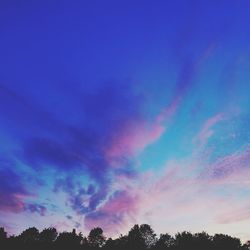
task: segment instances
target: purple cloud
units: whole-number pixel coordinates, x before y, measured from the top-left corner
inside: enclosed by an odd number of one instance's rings
[[[117,191],[99,208],[95,211],[90,213],[85,216],[85,220],[84,222],[87,229],[89,229],[100,226],[108,233],[118,233],[122,229],[127,226],[129,222],[127,218],[132,217],[136,214],[138,201],[136,196],[131,194],[127,191]]]
[[[24,209],[26,210],[24,211],[27,211],[31,213],[37,213],[42,216],[45,216],[47,211],[46,207],[44,205],[33,203],[29,204],[26,204]]]
[[[25,207],[25,204],[24,199],[31,196],[30,192],[27,191],[22,182],[20,177],[14,172],[11,169],[7,168],[2,169],[1,165],[0,174],[1,178],[0,185],[0,209],[1,211],[17,213],[24,211]],[[0,163],[2,166],[3,162]]]

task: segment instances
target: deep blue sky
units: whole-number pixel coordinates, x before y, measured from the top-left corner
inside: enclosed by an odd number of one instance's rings
[[[45,227],[55,226],[60,230],[70,230],[74,227],[83,232],[100,225],[110,235],[124,232],[135,223],[150,223],[158,232],[184,230],[230,233],[245,239],[249,238],[249,179],[250,105],[250,30],[250,0],[229,1],[197,1],[193,0],[169,1],[6,1],[0,3],[0,210],[0,223],[12,233],[17,233],[29,226]],[[158,214],[166,214],[163,219]]]

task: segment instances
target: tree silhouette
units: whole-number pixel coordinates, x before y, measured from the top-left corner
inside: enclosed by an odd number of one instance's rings
[[[161,234],[160,237],[156,243],[154,249],[161,250],[170,249],[168,250],[173,249],[174,249],[175,240],[174,239],[171,235],[167,234]]]
[[[39,233],[38,229],[34,228],[36,227],[32,227],[30,228],[29,228],[22,232],[20,236],[20,239],[23,243],[28,244],[35,244],[33,243],[38,242],[39,238]]]
[[[152,247],[155,244],[156,240],[156,236],[154,232],[150,226],[146,224],[142,224],[141,226],[137,225],[136,225],[129,231],[128,236],[128,242],[127,242],[129,250],[130,249],[140,250],[143,249],[148,249]]]
[[[104,247],[109,250],[115,249],[124,250],[128,249],[127,244],[128,246],[128,236],[126,235],[120,235],[119,238],[115,239],[114,240],[110,238],[110,239],[106,241],[106,243]]]
[[[3,241],[7,239],[7,234],[2,226],[0,229],[0,241]]]
[[[6,248],[7,238],[7,234],[2,226],[0,229],[0,248]]]
[[[81,232],[78,236],[76,233],[75,229],[74,228],[72,232],[64,232],[60,233],[56,240],[56,247],[59,249],[79,249],[81,245],[82,240],[83,238]]]
[[[189,232],[185,231],[181,233],[177,233],[175,236],[175,247],[180,250],[188,249],[192,249],[194,245],[194,238],[192,234]]]
[[[103,230],[99,227],[92,229],[87,237],[83,237],[81,233],[77,234],[75,229],[71,232],[63,232],[58,235],[56,228],[46,228],[40,232],[34,227],[26,229],[18,236],[11,236],[7,237],[7,233],[5,232],[4,228],[0,228],[0,249],[7,250],[78,250],[94,250],[98,249],[109,250],[225,250],[250,250],[250,240],[243,245],[242,245],[240,240],[237,238],[222,234],[216,234],[212,237],[205,232],[197,233],[193,234],[186,231],[178,233],[173,237],[168,234],[161,234],[158,239],[152,228],[146,224],[139,225],[134,225],[130,230],[127,235],[121,235],[115,239],[109,238],[107,241],[103,234]]]
[[[92,229],[89,234],[88,237],[88,242],[90,247],[95,248],[99,248],[103,246],[105,242],[105,236],[103,234],[103,230],[101,228],[97,227],[97,228]]]
[[[145,245],[141,234],[140,231],[139,225],[135,224],[133,228],[129,231],[127,241],[127,249],[129,249],[140,250],[145,249]]]
[[[33,227],[27,229],[20,234],[18,238],[18,241],[13,240],[13,243],[16,247],[17,243],[21,249],[25,249],[29,250],[40,247],[39,246],[39,232],[37,228]]]
[[[111,250],[115,248],[116,246],[116,240],[111,239],[113,238],[108,238],[105,243],[104,248],[106,250]]]
[[[205,232],[200,232],[202,233],[198,233],[194,234],[194,248],[192,249],[197,250],[195,249],[199,250],[201,249],[205,250],[209,250],[213,248],[213,246],[212,237]]]
[[[47,228],[45,229],[40,233],[39,238],[40,242],[45,243],[51,243],[55,241],[57,237],[58,234],[56,229],[54,228]]]
[[[146,224],[142,224],[140,227],[140,231],[144,242],[146,247],[147,248],[151,248],[155,245],[156,241],[156,235],[150,225]]]
[[[227,235],[221,234],[215,234],[213,238],[213,242],[214,248],[216,250],[224,249],[231,250],[238,250],[242,248],[241,243],[239,239],[237,238],[232,237]]]
[[[247,241],[243,246],[244,250],[250,250],[250,241]]]

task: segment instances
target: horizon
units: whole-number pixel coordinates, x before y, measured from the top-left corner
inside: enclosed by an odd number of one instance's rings
[[[39,232],[36,227],[29,228],[23,231],[20,235],[8,237],[4,229],[0,227],[0,245],[6,248],[15,249],[25,248],[28,249],[64,249],[68,248],[77,249],[106,249],[110,250],[117,249],[134,249],[141,250],[150,249],[154,250],[167,249],[175,250],[182,249],[215,249],[249,250],[250,245],[250,241],[242,243],[240,239],[223,234],[210,235],[203,231],[195,234],[185,231],[172,236],[167,233],[163,233],[158,237],[150,225],[146,224],[140,225],[136,224],[124,235],[120,235],[117,239],[107,238],[105,235],[101,227],[92,228],[87,236],[85,236],[81,233],[76,233],[75,228],[70,232],[66,232],[58,233],[55,228],[47,228]]]
[[[4,0],[0,4],[0,55],[0,225],[12,234],[18,234],[26,228],[34,226],[40,229],[54,226],[59,232],[72,228],[84,233],[95,227],[101,227],[107,235],[118,235],[128,231],[135,224],[150,224],[157,234],[167,231],[171,235],[183,231],[199,232],[205,231],[209,234],[221,233],[240,238],[243,242],[250,239],[250,97],[250,31],[248,27],[250,22],[250,0],[202,2],[195,0],[161,1],[154,2],[138,0],[125,2],[109,1],[49,1],[35,2],[27,0],[21,2]]]
[[[139,229],[139,233],[143,235],[143,233],[152,235],[153,236],[155,241],[159,241],[163,234],[164,235],[168,235],[172,237],[174,239],[179,235],[186,234],[190,234],[194,237],[200,234],[205,234],[211,238],[215,237],[218,235],[222,235],[225,237],[234,238],[239,240],[242,245],[243,248],[244,244],[249,244],[250,241],[248,240],[245,242],[243,241],[239,238],[232,235],[218,233],[212,234],[213,235],[207,233],[206,231],[194,232],[183,230],[185,231],[179,231],[175,233],[171,234],[167,232],[161,232],[157,235],[154,230],[150,225],[146,224],[134,224],[131,228],[127,229],[129,230],[123,234],[115,235],[117,236],[110,236],[106,235],[104,231],[100,227],[96,227],[91,229],[85,234],[75,228],[73,228],[70,230],[58,231],[56,228],[52,227],[43,228],[39,230],[35,226],[27,228],[22,231],[18,234],[12,234],[12,235],[7,232],[6,232],[4,227],[0,227],[2,239],[1,240],[11,239],[15,238],[18,240],[19,237],[22,237],[25,232],[30,231],[35,231],[39,234],[42,234],[44,231],[57,232],[52,234],[56,235],[53,241],[55,242],[57,237],[61,234],[69,233],[74,235],[79,236],[83,239],[88,237],[90,235],[91,231],[93,231],[101,229],[101,234],[103,237],[104,241],[120,239],[121,238],[129,236],[130,232],[131,232],[135,229]],[[30,236],[34,238],[34,240],[38,240],[39,241],[40,239],[35,239],[34,234],[30,234]],[[146,228],[145,232],[139,228],[143,228],[142,227]],[[2,236],[6,233],[5,237]],[[0,242],[3,243],[5,242]]]

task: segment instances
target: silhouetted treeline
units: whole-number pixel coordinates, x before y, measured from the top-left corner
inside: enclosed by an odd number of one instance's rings
[[[47,228],[40,232],[35,227],[27,229],[17,236],[8,236],[4,228],[0,228],[0,250],[60,250],[64,249],[75,250],[94,250],[98,249],[111,250],[250,250],[250,241],[244,244],[237,238],[222,234],[215,234],[213,237],[204,232],[192,234],[192,233],[185,231],[172,236],[166,233],[157,237],[152,228],[146,224],[141,225],[135,225],[126,235],[122,235],[115,239],[107,238],[105,237],[101,228],[95,228],[91,230],[88,236],[83,236],[82,233],[76,233],[76,231],[58,233],[55,228]]]

